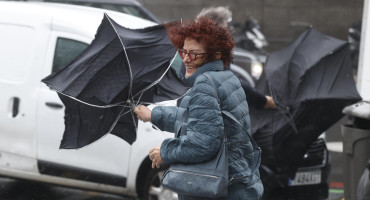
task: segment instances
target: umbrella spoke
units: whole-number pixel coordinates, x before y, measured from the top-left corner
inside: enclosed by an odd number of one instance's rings
[[[112,132],[112,131],[116,125],[118,121],[122,115],[121,114],[125,108],[122,108],[120,112],[113,123],[109,131],[108,130],[109,133]]]
[[[130,74],[129,89],[129,95],[130,93],[132,97],[132,90],[133,78],[132,71],[129,59],[128,58],[127,52],[124,44],[122,41],[121,36],[120,38],[116,28],[112,22],[112,21],[108,16],[106,13],[104,15],[106,16],[108,20],[111,25],[111,26],[114,30],[116,34],[116,37],[118,37],[122,46],[128,66],[129,74]]]
[[[176,55],[176,52],[172,59],[170,63],[163,74],[162,73],[161,77],[149,85],[139,92],[137,94],[133,95],[133,99],[134,98],[138,95],[140,95],[140,96],[139,100],[140,99],[143,93],[152,87],[160,82],[171,67],[171,66],[175,59]]]
[[[130,114],[131,113],[132,120],[134,124],[136,130],[137,128],[136,120],[135,119],[133,110],[131,108],[130,112],[131,110]]]
[[[99,108],[109,108],[117,106],[121,106],[121,105],[125,103],[123,102],[119,102],[114,104],[102,105],[98,105],[89,103],[76,98],[77,97],[73,97],[64,93],[57,91],[56,92],[58,93],[65,96],[70,98],[76,101],[89,106]]]

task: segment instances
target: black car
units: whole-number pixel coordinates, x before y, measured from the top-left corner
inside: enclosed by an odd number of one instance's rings
[[[272,154],[262,146],[262,161],[260,169],[261,179],[264,185],[265,191],[263,199],[266,200],[279,200],[300,199],[304,200],[312,199],[319,200],[328,198],[329,185],[328,180],[330,172],[330,161],[329,152],[326,146],[324,137],[320,137],[312,143],[303,158],[296,172],[292,174],[290,170],[281,169],[271,156]],[[258,144],[264,144],[263,138],[253,135]]]

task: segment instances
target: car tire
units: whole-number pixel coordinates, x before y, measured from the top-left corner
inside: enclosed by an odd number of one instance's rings
[[[161,178],[163,174],[167,167],[163,167],[159,168],[155,168],[151,169],[144,183],[143,192],[143,199],[146,200],[177,200],[178,198],[176,193],[168,189],[162,187],[161,182]]]

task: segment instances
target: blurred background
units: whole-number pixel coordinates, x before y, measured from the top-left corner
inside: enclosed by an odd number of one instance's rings
[[[226,1],[220,0],[189,0],[185,1],[181,0],[137,0],[145,7],[157,16],[160,20],[167,21],[192,18],[205,7],[216,6],[228,6],[233,13],[232,20],[232,24],[238,23],[242,25],[250,18],[257,20],[262,32],[270,44],[265,48],[269,51],[275,50],[280,48],[295,38],[309,25],[310,25],[324,33],[340,39],[347,40],[348,30],[353,24],[362,19],[363,7],[364,1],[360,0],[284,0],[277,1],[271,0],[230,0]]]

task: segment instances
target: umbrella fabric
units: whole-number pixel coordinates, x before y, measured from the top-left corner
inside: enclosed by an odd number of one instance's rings
[[[120,116],[121,114],[129,111],[129,108],[116,107],[101,108],[87,105],[83,103],[79,102],[61,94],[59,96],[65,106],[65,130],[60,147],[62,149],[74,149],[83,147],[96,141],[108,132],[119,137],[131,144],[136,140],[136,129],[135,125],[138,121],[135,115],[127,114]]]
[[[346,42],[328,36],[312,28],[309,28],[287,47],[270,54],[264,69],[264,73],[257,85],[258,90],[272,95],[278,106],[276,110],[261,110],[251,109],[252,127],[253,135],[258,142],[264,152],[263,158],[265,164],[273,166],[279,170],[284,170],[293,177],[296,169],[303,160],[304,155],[311,144],[323,132],[339,120],[343,115],[341,109],[362,99],[356,89],[351,68],[348,46]]]
[[[75,59],[65,67],[42,80],[47,85],[58,92],[61,99],[65,106],[65,130],[62,142],[60,147],[73,149],[85,146],[95,141],[108,133],[113,134],[132,144],[136,138],[137,117],[132,110],[133,106],[144,103],[146,104],[175,99],[183,95],[188,89],[177,75],[178,68],[171,66],[177,51],[170,42],[166,29],[163,25],[157,25],[141,29],[130,29],[119,25],[105,14],[105,15],[90,46]]]

